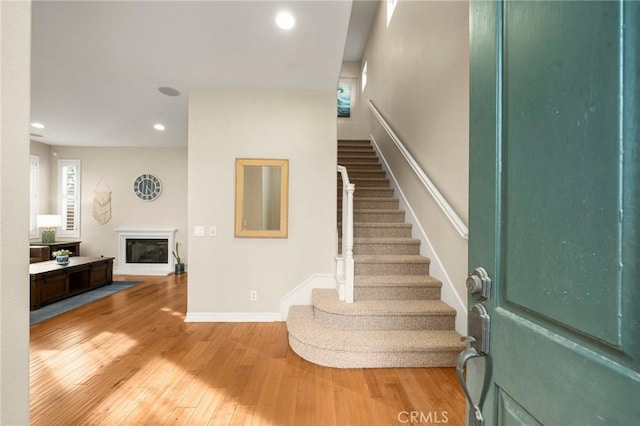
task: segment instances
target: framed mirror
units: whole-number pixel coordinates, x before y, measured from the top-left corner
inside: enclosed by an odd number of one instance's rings
[[[288,234],[288,160],[270,159],[249,159],[237,158],[236,163],[236,189],[235,212],[235,237],[272,238],[287,238]]]

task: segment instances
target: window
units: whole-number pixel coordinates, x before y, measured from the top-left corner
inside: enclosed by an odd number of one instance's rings
[[[29,192],[30,196],[29,219],[29,238],[37,238],[37,225],[36,220],[39,207],[39,157],[36,155],[30,155],[30,179]]]
[[[386,15],[387,19],[387,26],[388,28],[393,14],[398,2],[398,0],[387,0],[387,11]]]
[[[362,92],[364,92],[367,82],[367,64],[366,60],[362,70],[361,83],[362,81]]]
[[[62,237],[80,237],[80,199],[81,183],[80,160],[58,160],[59,205],[60,213],[62,216],[62,226],[57,234]]]

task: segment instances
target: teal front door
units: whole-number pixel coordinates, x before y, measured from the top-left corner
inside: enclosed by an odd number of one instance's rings
[[[469,270],[482,266],[493,280],[490,298],[483,302],[491,319],[488,356],[467,361],[467,381],[487,425],[640,425],[640,179],[639,168],[640,78],[640,2],[513,1],[503,2],[470,2],[471,99],[470,158],[470,217]]]

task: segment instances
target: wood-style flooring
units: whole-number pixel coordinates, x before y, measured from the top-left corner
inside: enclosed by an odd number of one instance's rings
[[[464,425],[464,399],[453,368],[335,369],[317,366],[300,358],[288,348],[286,323],[185,323],[187,275],[166,277],[136,277],[146,281],[142,284],[31,327],[30,372],[30,398],[31,422],[35,425],[157,425],[171,424],[210,425],[293,425],[297,426],[439,424]]]

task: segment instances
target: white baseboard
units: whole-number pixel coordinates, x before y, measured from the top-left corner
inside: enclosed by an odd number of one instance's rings
[[[280,316],[281,320],[286,321],[288,315],[289,307],[293,305],[312,305],[312,290],[315,288],[336,288],[337,286],[336,276],[332,274],[314,274],[287,294],[281,300],[281,309]]]
[[[455,330],[463,336],[467,334],[467,308],[465,303],[456,290],[451,280],[427,235],[405,195],[400,187],[396,178],[390,168],[373,135],[370,135],[371,142],[382,161],[385,170],[391,178],[390,182],[394,190],[399,194],[400,207],[407,212],[406,220],[413,225],[413,229],[417,231],[415,237],[421,241],[421,253],[431,259],[430,268],[430,275],[442,281],[441,296],[441,300],[454,308],[457,313],[455,323]]]
[[[185,322],[269,322],[280,321],[281,319],[280,313],[276,312],[266,312],[262,313],[186,313]]]
[[[313,288],[336,288],[336,276],[332,274],[314,274],[298,286],[291,291],[281,299],[281,312],[249,313],[186,313],[185,322],[263,322],[286,321],[290,305],[311,305],[311,296]]]

